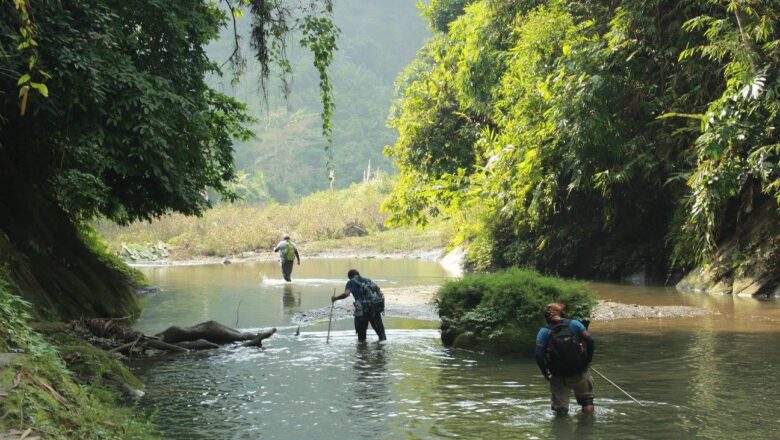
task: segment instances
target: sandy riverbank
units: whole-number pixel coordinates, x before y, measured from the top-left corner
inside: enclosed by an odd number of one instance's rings
[[[410,318],[434,321],[440,321],[434,300],[436,292],[440,286],[432,285],[397,288],[384,288],[386,307],[385,316],[394,317]],[[688,306],[648,306],[633,304],[628,304],[606,301],[599,301],[592,314],[592,321],[607,321],[623,319],[660,319],[703,316],[714,312],[707,309]],[[328,319],[330,308],[326,307],[297,313],[293,319],[296,324],[307,325],[314,322]],[[352,319],[353,303],[351,299],[335,302],[333,314],[333,320]]]
[[[334,259],[338,258],[349,259],[416,259],[432,261],[442,260],[446,255],[443,248],[428,250],[413,250],[401,253],[384,253],[366,249],[335,249],[331,251],[308,254],[302,249],[301,254],[302,265],[308,259]],[[164,267],[210,265],[275,261],[279,258],[278,254],[271,252],[246,252],[241,254],[227,257],[204,256],[188,259],[170,259],[126,261],[131,267]]]

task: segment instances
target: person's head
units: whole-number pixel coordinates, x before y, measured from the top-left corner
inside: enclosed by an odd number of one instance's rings
[[[560,321],[562,316],[562,313],[565,308],[565,304],[557,303],[551,303],[545,306],[544,312],[545,318],[548,323],[552,323]]]
[[[348,279],[352,279],[355,277],[360,276],[359,272],[355,269],[350,269],[347,274],[348,278]]]
[[[283,240],[290,240],[290,235],[288,233],[284,233],[283,236]]]

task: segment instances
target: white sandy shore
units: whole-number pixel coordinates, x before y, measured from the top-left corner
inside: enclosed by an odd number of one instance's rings
[[[384,316],[410,318],[434,321],[440,321],[434,300],[439,286],[434,285],[420,286],[381,289],[385,295],[386,308]],[[607,321],[623,319],[655,319],[689,317],[701,316],[713,313],[712,311],[702,308],[686,306],[647,306],[606,301],[599,301],[592,314],[592,321]],[[328,319],[330,308],[326,307],[296,314],[294,321],[299,324],[306,324],[316,321]],[[353,310],[352,302],[350,299],[336,302],[333,315],[335,320],[346,319],[351,319]]]

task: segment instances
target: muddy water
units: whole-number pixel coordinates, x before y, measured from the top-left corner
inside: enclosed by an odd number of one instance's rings
[[[281,282],[274,263],[223,266],[144,269],[150,279],[164,290],[149,297],[138,328],[151,334],[173,324],[187,325],[211,319],[248,329],[276,326],[280,329],[263,350],[228,347],[208,353],[150,358],[134,365],[135,372],[149,385],[143,404],[154,411],[168,439],[447,438],[667,439],[780,438],[780,417],[776,409],[780,386],[773,376],[780,362],[780,303],[686,294],[663,288],[592,284],[604,299],[651,305],[692,305],[708,308],[718,313],[702,318],[594,322],[591,328],[598,342],[594,366],[646,404],[642,408],[596,377],[597,416],[554,419],[549,412],[548,393],[532,359],[514,356],[502,357],[442,348],[435,323],[387,317],[389,344],[357,345],[350,321],[335,322],[330,344],[325,344],[326,322],[306,327],[295,337],[294,313],[327,305],[334,288],[341,290],[346,269],[354,266],[383,285],[396,286],[437,283],[449,276],[437,264],[423,261],[375,260],[313,260],[295,268],[292,286]]]

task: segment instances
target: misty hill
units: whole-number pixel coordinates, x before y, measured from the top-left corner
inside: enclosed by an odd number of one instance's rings
[[[377,1],[337,0],[334,6],[334,20],[341,30],[337,52],[330,71],[336,106],[334,117],[334,149],[335,187],[342,188],[361,179],[369,161],[373,170],[391,171],[392,164],[382,153],[384,146],[395,143],[396,133],[387,127],[386,121],[393,93],[393,82],[398,73],[410,62],[429,36],[425,21],[418,15],[416,0],[381,0]],[[257,136],[254,140],[236,145],[235,157],[237,168],[246,172],[240,185],[253,187],[241,192],[249,195],[249,201],[260,201],[267,197],[286,202],[328,187],[324,148],[325,142],[321,135],[319,78],[312,64],[312,54],[298,46],[294,35],[289,41],[287,51],[294,73],[291,93],[287,100],[283,99],[278,80],[272,79],[268,87],[268,104],[263,102],[259,79],[259,63],[248,59],[247,71],[238,85],[231,85],[229,75],[214,79],[218,89],[247,103],[257,122],[251,127]],[[209,47],[209,56],[220,65],[232,51],[232,29],[225,29],[219,42]],[[238,23],[241,33],[247,34],[249,20],[243,16]],[[244,53],[251,53],[247,46]]]

